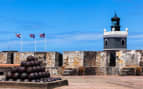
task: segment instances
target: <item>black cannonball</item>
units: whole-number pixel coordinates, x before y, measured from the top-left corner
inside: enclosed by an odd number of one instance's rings
[[[39,77],[37,72],[35,72],[34,75],[37,80]]]
[[[37,68],[37,72],[41,72],[41,67],[39,66],[35,67]]]
[[[44,72],[45,72],[45,67],[43,66],[41,66],[41,71]]]
[[[31,80],[35,78],[34,73],[30,73],[28,77],[28,79],[29,79]]]
[[[42,72],[40,72],[38,74],[40,79],[41,77],[42,79]]]
[[[28,74],[26,73],[22,73],[20,77],[22,79],[26,79],[28,76]]]
[[[42,72],[42,77],[46,77],[46,72]]]
[[[51,82],[52,80],[52,78],[48,78],[47,81],[47,82]]]
[[[34,61],[38,61],[38,58],[36,56]]]
[[[28,56],[27,59],[27,61],[31,61],[35,60],[35,57],[33,56]]]
[[[19,82],[23,81],[20,79],[15,80],[18,82]]]
[[[33,71],[34,72],[38,72],[37,69],[37,67],[35,66],[32,67]]]
[[[27,61],[29,62],[26,62],[26,67],[30,67],[31,66],[31,62]]]
[[[44,82],[48,82],[48,81],[45,77],[43,81]]]
[[[37,81],[33,79],[32,81],[31,79],[31,82],[35,82]]]
[[[25,67],[26,65],[26,61],[22,61],[24,62],[21,62],[21,66]]]
[[[30,64],[31,66],[35,66],[35,62],[33,61],[31,61]]]
[[[12,73],[11,72],[7,72],[6,75],[7,78],[11,78],[12,77]]]
[[[29,82],[29,79],[24,79],[24,82]]]
[[[14,79],[18,79],[19,77],[19,73],[14,73],[13,77]]]
[[[35,66],[40,66],[40,62],[38,61],[34,61]]]
[[[12,73],[18,72],[18,67],[14,67],[13,69],[12,67],[12,71],[11,69]]]
[[[50,77],[50,73],[49,72],[45,72],[45,77],[48,78]]]
[[[26,71],[28,72],[26,73],[30,73],[33,72],[33,71],[32,67],[28,67]]]
[[[40,82],[40,79],[36,79],[36,82]]]
[[[19,73],[24,72],[26,71],[25,68],[25,67],[18,67],[18,72],[21,72]]]
[[[12,79],[7,80],[10,81],[14,81],[14,79],[10,78]]]

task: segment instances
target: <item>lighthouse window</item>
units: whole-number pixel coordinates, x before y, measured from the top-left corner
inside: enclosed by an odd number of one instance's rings
[[[122,40],[121,42],[123,47],[125,44],[125,40]]]
[[[112,24],[114,26],[118,23],[115,21],[113,21]]]
[[[108,40],[106,38],[105,40],[105,46],[109,45],[108,44]]]

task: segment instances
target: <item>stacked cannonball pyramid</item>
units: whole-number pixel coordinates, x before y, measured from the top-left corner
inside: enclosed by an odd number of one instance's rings
[[[21,63],[20,67],[16,67],[12,68],[12,70],[7,73],[6,78],[7,81],[16,81],[31,82],[48,82],[52,81],[61,80],[61,78],[52,78],[50,77],[50,73],[47,71],[45,71],[45,67],[42,65],[42,61],[40,61],[36,58],[32,56],[28,56],[26,61],[21,62]]]

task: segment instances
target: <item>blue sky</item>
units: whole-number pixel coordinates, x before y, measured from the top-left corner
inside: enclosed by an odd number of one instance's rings
[[[44,51],[44,39],[39,38],[39,34],[45,32],[47,40],[47,51],[57,51],[61,52],[66,51],[73,51],[77,50],[82,51],[84,50],[99,51],[103,50],[103,40],[102,35],[103,37],[104,28],[106,28],[109,32],[111,24],[110,18],[114,15],[114,11],[116,11],[118,16],[121,18],[121,29],[123,30],[127,27],[129,28],[128,45],[128,49],[143,49],[143,29],[142,31],[143,25],[143,0],[0,0],[0,51],[5,50],[16,50],[20,51],[20,43],[19,39],[14,35],[17,33],[21,33],[23,42],[23,51],[34,51],[33,44],[33,40],[29,36],[30,32],[36,34],[37,46],[37,51]]]

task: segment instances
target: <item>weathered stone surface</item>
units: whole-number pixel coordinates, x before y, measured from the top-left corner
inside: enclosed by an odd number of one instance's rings
[[[19,64],[23,61],[25,61],[27,57],[31,55],[34,56],[34,53],[32,52],[15,52],[14,55],[14,64]]]
[[[5,52],[0,52],[0,64],[6,64],[7,62],[7,53]]]
[[[76,68],[83,67],[84,66],[83,62],[84,64],[84,52],[80,51],[71,51],[67,52],[64,52],[63,55],[63,67],[66,68]]]
[[[52,88],[63,86],[68,85],[68,81],[66,80],[59,80],[57,81],[50,82],[44,83],[30,82],[14,82],[4,81],[0,81],[0,85],[1,87],[0,88],[4,88],[2,89],[6,88],[10,88],[14,89],[12,88],[25,89],[54,89]]]
[[[122,68],[128,66],[140,66],[140,62],[143,60],[142,57],[143,59],[142,55],[143,55],[142,51],[130,50],[126,50],[128,51],[122,51],[116,52],[117,59],[116,60],[117,63],[116,63],[119,68]]]

